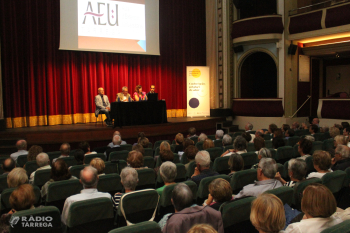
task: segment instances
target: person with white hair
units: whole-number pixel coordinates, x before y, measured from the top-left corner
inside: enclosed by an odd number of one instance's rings
[[[117,94],[116,97],[116,102],[131,102],[133,101],[130,94],[128,93],[128,89],[125,85],[123,88],[122,86],[122,92]]]
[[[104,154],[105,154],[107,160],[108,162],[109,155],[110,153],[116,151],[120,151],[124,149],[120,146],[122,141],[121,138],[121,137],[122,136],[118,135],[118,134],[113,136],[113,142],[112,140],[113,147],[106,150]]]
[[[207,177],[219,175],[220,174],[216,172],[211,170],[210,167],[210,162],[211,162],[209,153],[206,151],[199,151],[196,155],[195,159],[196,167],[194,173],[189,180],[191,180],[195,182],[198,186],[202,179]]]
[[[157,189],[158,194],[161,196],[163,191],[166,186],[177,183],[175,181],[177,174],[177,168],[175,164],[173,162],[167,161],[168,162],[164,162],[160,167],[160,176],[164,182],[164,186],[161,187]]]
[[[251,133],[251,132],[253,128],[253,124],[249,122],[245,125],[245,132],[250,134],[251,136],[251,140],[248,142],[252,143],[254,140],[255,136],[256,135]]]
[[[203,142],[208,138],[206,134],[202,133],[201,133],[198,138],[198,142]]]
[[[217,130],[215,136],[215,140],[222,140],[224,135],[224,131],[220,129],[221,130]]]
[[[107,95],[104,95],[104,90],[101,86],[99,89],[98,87],[98,95],[95,96],[95,103],[96,107],[95,112],[96,119],[100,113],[105,114],[106,118],[105,121],[104,121],[107,126],[112,126],[112,120],[110,116],[110,103]]]
[[[138,174],[136,170],[136,169],[129,167],[124,167],[126,168],[122,169],[120,176],[121,176],[121,184],[123,185],[125,192],[123,193],[118,192],[113,196],[112,200],[114,208],[118,209],[119,204],[122,196],[126,193],[134,192],[138,183],[139,179],[138,178]]]
[[[86,166],[80,173],[80,183],[82,183],[83,187],[83,189],[80,194],[73,195],[67,198],[64,204],[64,206],[62,212],[61,220],[64,225],[66,225],[69,212],[70,212],[70,206],[75,202],[92,199],[99,198],[106,198],[110,199],[112,198],[110,194],[108,193],[102,192],[98,192],[97,187],[98,181],[99,179],[97,170],[91,166]]]
[[[16,152],[11,154],[10,157],[15,161],[17,161],[18,156],[23,155],[27,155],[28,153],[27,148],[27,144],[26,140],[18,140],[16,143],[16,147],[18,151]]]
[[[47,153],[45,153],[41,152],[43,153],[38,154],[36,158],[36,162],[39,167],[37,170],[31,173],[30,177],[29,182],[30,183],[32,184],[34,181],[34,179],[36,171],[40,170],[49,169],[51,169],[49,157]]]
[[[232,138],[229,134],[225,134],[223,137],[222,142],[224,147],[232,145]]]
[[[346,168],[350,167],[350,148],[344,145],[338,145],[335,150],[335,156],[336,157],[332,158],[332,165],[331,169],[334,171],[339,170],[343,170],[344,172]]]
[[[111,148],[115,147],[114,146],[113,141],[113,137],[116,135],[120,135],[118,136],[122,137],[120,132],[118,131],[116,131],[113,133],[112,142],[110,142],[107,146]],[[121,145],[123,145],[127,144],[127,142],[122,140],[121,143]]]
[[[61,154],[58,158],[54,158],[52,162],[53,164],[57,159],[61,158],[65,158],[70,156],[70,144],[68,143],[64,143],[60,146],[60,150]]]

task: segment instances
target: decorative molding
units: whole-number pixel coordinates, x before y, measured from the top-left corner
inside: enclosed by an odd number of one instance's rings
[[[321,25],[322,29],[326,29],[326,24],[325,23],[326,19],[326,15],[327,11],[326,9],[323,9],[321,21]]]
[[[261,34],[257,35],[254,35],[241,37],[233,39],[233,42],[234,44],[239,43],[249,42],[254,41],[258,41],[260,45],[261,44],[264,43],[260,40],[269,40],[273,42],[277,42],[282,39],[282,34]]]

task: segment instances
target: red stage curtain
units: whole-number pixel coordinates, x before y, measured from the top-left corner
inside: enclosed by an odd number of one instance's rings
[[[0,20],[2,72],[4,100],[4,111],[8,127],[18,127],[39,125],[82,122],[74,117],[78,114],[89,114],[95,111],[94,99],[98,87],[104,87],[110,101],[114,101],[117,94],[123,86],[127,86],[132,94],[136,85],[140,83],[147,92],[150,85],[155,83],[160,99],[166,99],[168,109],[186,109],[186,66],[206,65],[205,16],[205,0],[159,0],[160,56],[136,55],[90,52],[64,51],[58,50],[60,29],[60,0],[13,0],[0,2]],[[69,118],[59,119],[63,116]]]

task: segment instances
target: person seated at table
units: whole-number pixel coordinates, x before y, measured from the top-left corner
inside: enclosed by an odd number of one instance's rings
[[[135,89],[135,91],[133,95],[134,96],[134,100],[137,101],[146,101],[147,99],[147,97],[146,92],[142,92],[142,87],[141,85],[137,85]]]
[[[155,85],[151,85],[150,87],[150,91],[147,93],[147,97],[148,99],[148,95],[151,94],[155,94]]]
[[[122,92],[117,94],[116,102],[131,102],[133,101],[129,93],[128,94],[128,89],[125,85],[122,89]]]

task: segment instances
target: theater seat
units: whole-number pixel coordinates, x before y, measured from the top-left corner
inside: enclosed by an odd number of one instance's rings
[[[322,150],[323,148],[323,142],[319,141],[316,141],[312,142],[312,149],[310,153],[311,155],[317,150]]]
[[[293,158],[296,158],[301,157],[301,156],[298,150],[299,144],[298,146],[297,144],[293,146]]]
[[[83,169],[85,169],[83,168],[89,165],[76,165],[71,167],[70,166],[69,170],[72,175],[73,176],[77,177],[79,180],[80,176],[80,171]]]
[[[218,148],[221,148],[223,146],[222,141],[222,139],[217,139],[219,140],[214,140],[214,146]]]
[[[27,155],[19,155],[16,162],[17,163],[17,167],[22,167],[26,164],[27,160],[27,156],[29,155],[25,154]]]
[[[99,158],[103,160],[104,161],[106,161],[106,155],[105,157],[104,153],[99,153],[95,154],[91,154],[85,155],[84,159],[84,163],[86,164],[90,164],[91,160],[95,158]]]
[[[27,172],[28,178],[32,172],[36,171],[39,167],[36,162],[37,161],[28,161],[25,165],[25,169]]]
[[[146,222],[142,222],[134,225],[122,227],[115,229],[109,232],[110,233],[160,233],[162,232],[160,226],[157,224],[159,223],[153,222],[148,221]]]
[[[214,161],[213,170],[219,173],[220,174],[228,174],[230,173],[230,169],[228,163],[228,159],[229,161],[230,156],[223,156],[225,157],[220,157],[215,159]]]
[[[250,143],[250,141],[247,146],[247,152],[255,152],[255,148],[254,143]]]
[[[337,171],[326,173],[321,179],[323,184],[328,187],[333,194],[334,194],[340,191],[343,186],[344,182],[346,178],[346,173],[345,171],[337,170]]]
[[[149,156],[145,156],[144,158],[143,156],[144,162],[144,166],[150,168],[154,168],[155,166],[154,158]]]
[[[169,143],[169,144],[172,143],[168,140],[159,140],[155,142],[153,148],[154,151],[157,147],[159,147],[162,142],[165,141]]]
[[[125,145],[120,145],[120,147],[124,150],[131,151],[132,149],[132,145],[130,144],[123,144]]]
[[[141,169],[137,170],[138,174],[138,177],[139,181],[137,187],[136,185],[136,190],[138,190],[150,188],[154,188],[155,186],[155,173],[153,169],[148,168],[146,169]]]
[[[115,193],[120,192],[121,192],[123,188],[121,182],[121,178],[118,174],[114,173],[115,174],[108,174],[99,176],[99,180],[98,183],[97,188],[99,192],[107,192],[111,194],[111,196],[114,196]]]
[[[152,148],[144,148],[145,153],[144,156],[146,157],[147,156],[154,157],[153,150]]]
[[[220,147],[213,147],[215,148],[210,148],[205,150],[209,153],[211,161],[215,161],[214,160],[222,155],[222,148]]]
[[[333,138],[329,138],[329,139],[323,141],[323,148],[322,148],[323,150],[328,151],[334,148],[334,140]]]
[[[8,188],[7,179],[7,175],[9,174],[3,174],[1,175],[0,176],[0,192],[1,192],[7,188]]]
[[[290,187],[283,186],[278,188],[266,191],[266,193],[270,193],[275,195],[276,196],[285,204],[291,205],[292,204],[294,189]]]
[[[249,152],[247,153],[242,153],[241,155],[244,161],[244,167],[245,169],[249,169],[255,164],[259,162],[257,154],[254,152]]]
[[[347,220],[343,221],[343,222],[328,228],[322,231],[321,233],[350,233],[350,220]]]
[[[129,151],[125,150],[121,150],[123,151],[115,151],[110,153],[109,156],[108,161],[117,160],[125,160],[126,162],[128,155]]]
[[[41,190],[41,188],[46,182],[50,180],[51,173],[51,169],[45,169],[41,170],[38,170],[35,172],[33,184],[34,186],[38,186]]]
[[[77,161],[76,160],[73,156],[69,156],[69,157],[60,158],[63,159],[65,161],[68,167],[72,166],[77,165]]]
[[[203,143],[205,142],[200,141],[202,142],[198,142],[196,143],[195,141],[195,146],[197,147],[199,151],[203,150]]]
[[[289,138],[288,139],[288,146],[294,147],[300,140],[300,137],[298,136],[294,136]]]
[[[289,146],[282,146],[284,147],[280,147],[277,149],[276,158],[275,157],[276,162],[280,163],[284,163],[289,160],[294,157],[292,156],[294,155],[293,148]]]
[[[51,165],[53,160],[57,158],[61,155],[61,151],[56,151],[52,152],[47,152],[48,156],[49,156],[50,164]]]
[[[212,181],[216,179],[221,178],[227,180],[229,183],[231,179],[230,178],[228,175],[216,175],[218,176],[214,176],[203,178],[200,182],[197,193],[197,204],[199,205],[203,204],[204,200],[208,198],[209,190],[209,186]]]
[[[294,187],[293,200],[293,206],[300,211],[301,209],[301,205],[302,193],[307,186],[313,183],[318,183],[322,184],[322,180],[318,178],[310,178],[312,179],[307,179],[303,181],[299,182],[296,183]]]
[[[253,184],[257,179],[257,169],[246,169],[248,170],[239,171],[234,173],[232,177],[230,182],[233,193],[234,194],[238,194],[238,192],[242,190],[243,187],[249,184]]]

